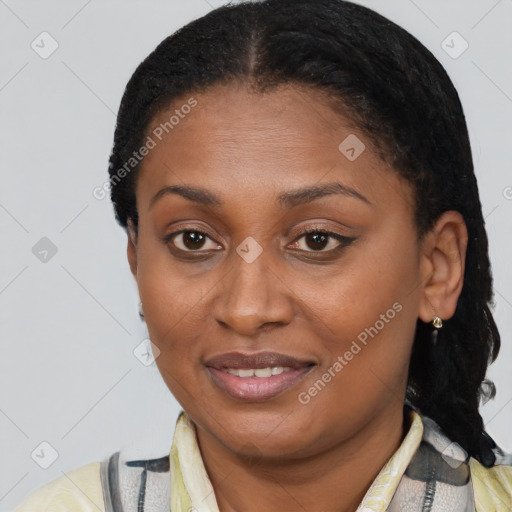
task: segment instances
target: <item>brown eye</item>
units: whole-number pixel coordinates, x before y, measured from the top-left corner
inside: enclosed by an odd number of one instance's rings
[[[324,230],[318,229],[310,229],[312,230],[307,230],[299,237],[295,243],[296,247],[294,247],[307,252],[323,252],[325,253],[339,249],[350,243],[355,239],[342,236],[338,234]],[[303,239],[305,240],[305,248],[300,246],[299,241]],[[329,250],[323,250],[328,246]]]
[[[184,230],[172,233],[165,238],[165,243],[172,243],[173,246],[178,249],[185,252],[192,252],[202,250],[214,250],[219,247],[207,234],[196,230]],[[205,247],[206,243],[209,239],[212,242],[210,247]]]
[[[306,243],[308,247],[314,250],[321,250],[325,248],[328,244],[330,236],[320,232],[315,233],[308,233],[305,237]]]

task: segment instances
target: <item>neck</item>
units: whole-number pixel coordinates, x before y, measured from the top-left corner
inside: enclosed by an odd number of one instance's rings
[[[286,460],[274,458],[270,460],[263,458],[252,464],[228,450],[196,425],[197,438],[205,467],[214,488],[220,512],[279,512],[291,510],[306,510],[310,512],[355,512],[368,489],[382,468],[398,448],[409,428],[409,418],[404,416],[404,408],[395,406],[392,410],[386,409],[349,439],[345,440],[314,456],[301,459]]]

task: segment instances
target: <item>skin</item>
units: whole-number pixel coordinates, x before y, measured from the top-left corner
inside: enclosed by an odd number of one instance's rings
[[[403,412],[408,367],[417,319],[430,323],[435,313],[444,320],[453,316],[463,283],[467,230],[459,212],[445,212],[421,243],[417,243],[411,187],[373,153],[370,142],[327,103],[321,91],[286,85],[264,95],[251,93],[244,85],[229,84],[210,88],[194,97],[199,104],[145,157],[136,186],[138,233],[130,222],[127,252],[130,267],[138,286],[150,339],[161,351],[156,363],[168,387],[195,424],[200,450],[221,511],[354,511],[381,468],[399,447],[409,427]],[[231,351],[258,352],[269,350],[314,362],[316,366],[298,385],[269,400],[257,403],[235,400],[214,385],[203,362],[214,356]],[[403,307],[306,406],[300,403],[297,394],[308,390],[350,347],[364,329],[371,326],[397,301]],[[371,205],[355,197],[333,194],[287,210],[274,203],[278,193],[329,182],[340,182],[364,195]],[[185,184],[203,187],[221,198],[224,205],[206,207],[175,194],[165,195],[150,207],[151,198],[165,186]],[[317,226],[356,239],[338,252],[326,252],[341,245],[334,237],[320,248],[303,229]],[[354,133],[367,147],[354,162],[338,151],[339,143]],[[247,263],[235,250],[250,235],[263,249],[253,263]],[[168,234],[183,229],[206,232],[207,238],[195,247],[183,233],[167,243],[161,240]],[[188,100],[188,95],[154,118],[152,128],[169,119],[170,113]]]

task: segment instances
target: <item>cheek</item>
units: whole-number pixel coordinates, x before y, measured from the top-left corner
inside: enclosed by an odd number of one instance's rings
[[[399,251],[392,241],[402,238],[398,232],[393,236],[389,233],[358,251],[353,261],[348,262],[345,270],[331,276],[327,290],[320,293],[321,288],[311,289],[307,300],[313,309],[310,321],[315,318],[318,333],[321,329],[328,367],[341,357],[343,370],[336,373],[335,383],[332,387],[344,401],[360,400],[361,395],[386,393],[404,380],[416,327],[418,304],[418,289],[416,285],[419,271],[414,243],[401,245]]]
[[[190,321],[189,315],[194,314],[194,305],[199,303],[204,292],[205,285],[200,278],[185,278],[183,272],[184,264],[176,261],[164,243],[158,239],[157,235],[146,227],[140,240],[137,267],[137,283],[148,326],[159,331],[160,336],[174,326],[178,329],[182,329],[182,324]]]
[[[197,327],[203,324],[204,319],[199,316],[202,310],[200,306],[202,298],[205,292],[204,287],[198,283],[192,283],[180,276],[179,269],[171,260],[164,247],[164,250],[145,251],[138,265],[137,278],[140,298],[143,304],[146,325],[150,339],[158,348],[160,352],[156,362],[164,378],[172,384],[172,376],[180,374],[192,365],[182,364],[186,361],[193,361],[197,360],[195,352],[199,346],[198,339],[202,330]]]
[[[410,325],[410,316],[416,317],[418,313],[407,307],[414,303],[419,276],[419,269],[415,247],[412,243],[408,245],[403,243],[397,248],[397,239],[401,238],[399,233],[389,231],[363,243],[359,249],[355,250],[337,266],[333,268],[333,272],[321,279],[316,279],[308,283],[301,293],[302,300],[309,305],[318,324],[325,324],[329,332],[335,335],[343,333],[343,338],[353,338],[379,321],[378,327],[382,327],[382,321],[385,322],[385,330],[389,331],[392,324],[394,328],[404,321]],[[395,309],[399,308],[403,310],[398,315]],[[386,317],[379,322],[382,313]],[[393,309],[395,303],[400,304]]]

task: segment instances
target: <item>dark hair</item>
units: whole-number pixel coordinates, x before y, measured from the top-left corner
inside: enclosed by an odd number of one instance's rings
[[[435,420],[450,438],[487,466],[494,464],[493,443],[485,431],[479,409],[480,402],[495,397],[494,383],[485,379],[487,366],[498,357],[500,337],[489,306],[493,306],[492,280],[486,235],[465,118],[457,92],[442,65],[417,39],[399,26],[368,8],[342,0],[267,0],[223,6],[188,24],[164,40],[138,67],[128,83],[120,105],[110,163],[111,195],[118,223],[126,229],[128,218],[138,223],[135,193],[137,166],[120,181],[117,172],[143,144],[150,122],[159,111],[181,97],[217,84],[227,84],[237,81],[251,86],[256,93],[284,84],[309,86],[322,91],[369,140],[372,147],[414,190],[417,232],[419,241],[445,210],[456,210],[462,214],[468,230],[468,241],[463,288],[453,317],[443,323],[436,346],[430,342],[431,326],[418,319],[411,358],[406,399],[416,409]]]

